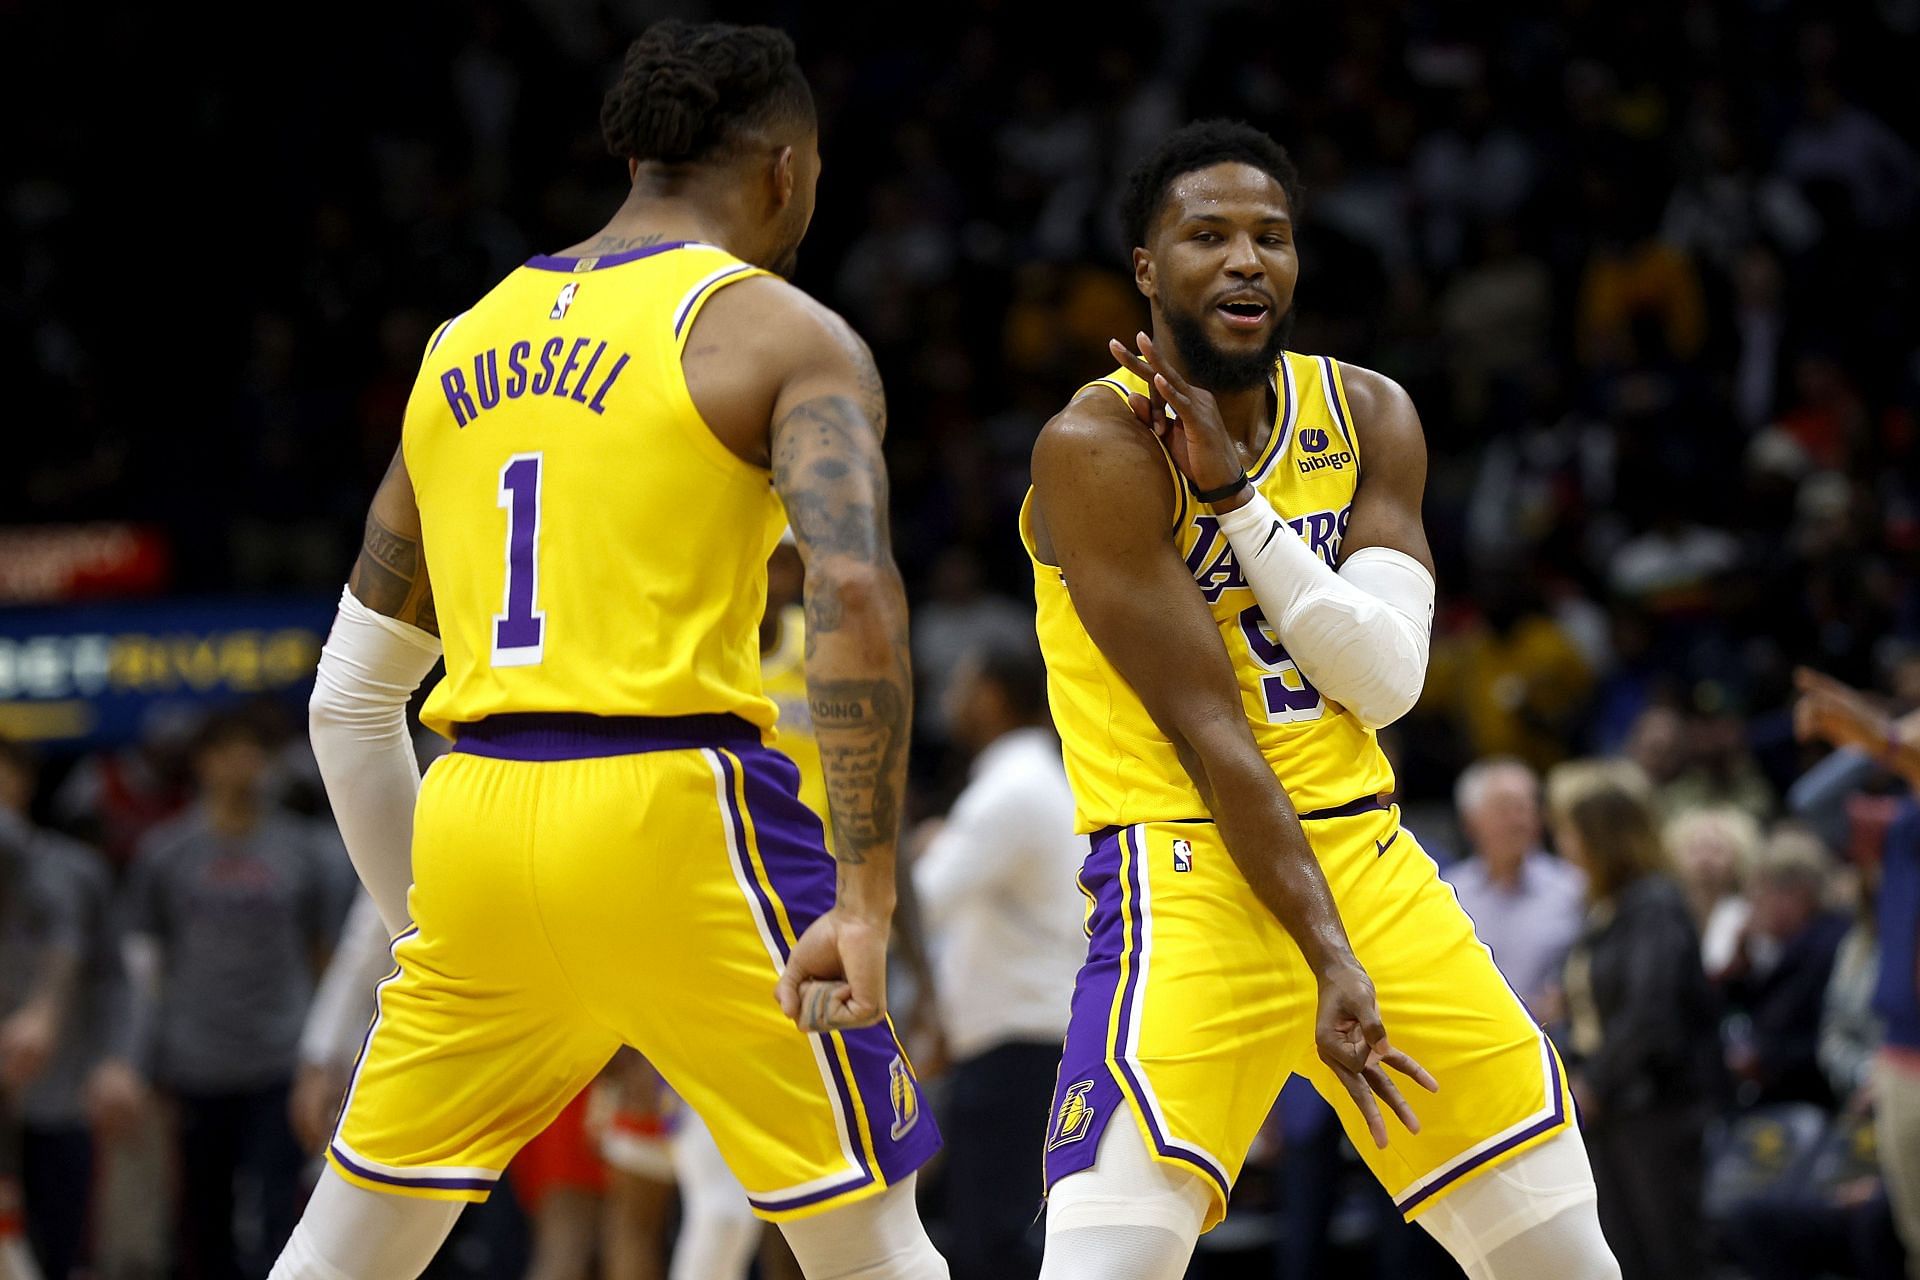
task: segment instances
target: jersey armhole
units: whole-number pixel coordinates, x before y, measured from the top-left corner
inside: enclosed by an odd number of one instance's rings
[[[740,457],[724,443],[701,412],[685,376],[684,353],[699,314],[714,295],[730,285],[773,273],[735,260],[705,276],[689,288],[675,310],[672,321],[672,342],[661,350],[663,376],[675,386],[689,416],[683,422],[684,433],[699,453],[721,471],[737,476],[748,475],[770,484],[770,472]]]
[[[1338,360],[1332,357],[1322,357],[1332,393],[1330,397],[1337,426],[1346,438],[1348,448],[1353,452],[1355,471],[1358,476],[1361,464],[1360,447],[1358,441],[1358,433],[1348,403]]]

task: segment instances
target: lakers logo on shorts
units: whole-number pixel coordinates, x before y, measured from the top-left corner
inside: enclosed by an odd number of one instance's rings
[[[1084,1138],[1090,1130],[1096,1109],[1087,1101],[1087,1095],[1094,1085],[1093,1080],[1082,1080],[1070,1086],[1062,1102],[1047,1144],[1047,1150],[1053,1150]]]
[[[897,1141],[914,1128],[920,1117],[918,1095],[910,1072],[901,1056],[896,1054],[890,1064],[889,1090],[893,1114],[893,1120],[890,1131],[893,1139]]]

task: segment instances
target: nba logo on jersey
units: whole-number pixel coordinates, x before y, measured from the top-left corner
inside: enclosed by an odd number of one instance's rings
[[[1174,872],[1183,873],[1190,872],[1192,868],[1192,851],[1190,841],[1183,839],[1175,839],[1172,844]]]
[[[893,1139],[898,1141],[914,1128],[919,1118],[918,1097],[912,1077],[902,1057],[896,1053],[890,1064],[889,1092],[893,1113],[893,1120],[890,1131]]]
[[[550,319],[555,320],[563,319],[575,298],[579,286],[578,282],[570,282],[562,288],[550,313]]]
[[[1329,442],[1328,434],[1324,429],[1316,428],[1306,428],[1301,433],[1301,443],[1304,450],[1311,453],[1321,453],[1327,449]]]
[[[1090,1130],[1096,1112],[1086,1097],[1094,1085],[1094,1080],[1082,1080],[1071,1085],[1062,1101],[1055,1122],[1054,1129],[1047,1142],[1047,1150],[1053,1150],[1084,1138]]]

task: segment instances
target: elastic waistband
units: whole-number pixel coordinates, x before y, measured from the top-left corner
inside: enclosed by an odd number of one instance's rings
[[[1298,818],[1304,822],[1350,817],[1391,808],[1391,802],[1387,796],[1376,795],[1358,798],[1340,805],[1299,813]],[[1125,826],[1111,825],[1088,834],[1089,848],[1096,848],[1104,841],[1125,830]],[[1200,824],[1213,822],[1211,818],[1181,818],[1156,820],[1165,823]]]
[[[498,759],[543,762],[588,759],[669,750],[758,745],[762,735],[750,722],[732,714],[708,714],[673,717],[605,716],[558,712],[503,714],[456,726],[453,751]]]

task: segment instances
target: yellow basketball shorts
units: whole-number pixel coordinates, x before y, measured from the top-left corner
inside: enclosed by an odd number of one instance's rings
[[[623,1043],[636,1047],[705,1121],[761,1217],[801,1217],[876,1193],[926,1163],[941,1140],[890,1025],[837,1034],[805,1035],[777,1007],[774,984],[794,939],[835,900],[835,868],[818,819],[797,800],[798,770],[734,717],[611,720],[545,715],[495,717],[464,730],[455,750],[430,768],[416,806],[411,928],[394,941],[395,971],[379,986],[377,1010],[327,1155],[341,1177],[371,1189],[445,1199],[484,1200],[517,1150],[551,1121]]]
[[[1459,1185],[1568,1126],[1573,1107],[1556,1052],[1502,977],[1433,861],[1399,825],[1397,808],[1367,800],[1303,824],[1332,889],[1357,956],[1372,978],[1389,1038],[1436,1076],[1439,1094],[1402,1083],[1422,1127],[1414,1136],[1388,1115],[1389,1147],[1376,1149],[1358,1109],[1315,1051],[1317,984],[1288,934],[1254,897],[1211,821],[1148,823],[1094,834],[1079,880],[1088,901],[1089,956],[1079,974],[1046,1147],[1046,1185],[1091,1166],[1106,1124],[1123,1115],[1138,1125],[1155,1158],[1199,1174],[1216,1194],[1205,1229],[1220,1221],[1244,1158],[1289,1074],[1302,1074],[1333,1105],[1354,1145],[1409,1220]]]

